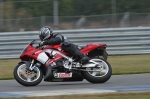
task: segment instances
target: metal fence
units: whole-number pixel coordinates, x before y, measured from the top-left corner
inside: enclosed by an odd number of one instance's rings
[[[125,27],[147,26],[150,26],[150,0],[87,0],[36,0],[0,0],[0,31],[8,32],[21,31],[19,30],[30,31],[35,31],[45,25],[48,25],[55,29],[63,30],[70,29],[78,29],[82,28],[86,29],[103,28],[107,28],[114,27],[112,28]]]
[[[80,16],[59,16],[59,24],[57,28],[58,29],[62,30],[75,29],[92,29],[101,28],[124,27],[134,27],[141,26],[145,27],[146,26],[150,26],[150,14],[148,13],[119,13],[121,14],[116,14],[116,20],[115,24],[112,22],[111,17],[114,15],[110,14],[98,15]],[[7,32],[20,31],[34,31],[39,29],[43,26],[50,26],[55,29],[55,27],[53,23],[53,16],[43,16],[41,17],[24,18],[14,19],[8,19],[0,20],[0,24],[1,22],[3,26],[3,31]]]
[[[58,30],[53,32],[61,33],[69,39],[74,43],[80,46],[85,46],[86,44],[93,43],[106,43],[108,47],[107,46],[107,51],[109,55],[114,55],[133,54],[145,54],[150,53],[150,27],[137,27],[133,28],[116,28],[98,29],[89,29],[71,30]],[[0,57],[1,59],[8,58],[19,58],[19,56],[24,47],[32,40],[34,39],[38,40],[37,45],[39,41],[38,35],[38,31],[29,31],[27,32],[1,32],[0,35]]]

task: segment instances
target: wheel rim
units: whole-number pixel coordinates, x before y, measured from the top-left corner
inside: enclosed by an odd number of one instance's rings
[[[90,68],[86,68],[86,70],[87,70],[89,74],[95,77],[102,77],[106,75],[108,73],[109,69],[108,64],[104,61],[100,59],[91,59],[94,61],[100,64],[96,67]],[[91,69],[93,71],[90,71]],[[89,70],[89,71],[88,71],[88,70]]]
[[[27,68],[26,64],[22,64],[22,66],[21,64],[17,70],[17,73],[20,79],[22,79],[24,81],[29,82],[33,82],[37,80],[37,78],[38,80],[40,76],[40,72],[39,68],[35,67],[33,71],[29,71]]]

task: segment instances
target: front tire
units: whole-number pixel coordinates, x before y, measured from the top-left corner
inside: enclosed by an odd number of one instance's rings
[[[86,68],[86,70],[93,70],[93,71],[83,71],[82,74],[86,80],[92,83],[103,83],[109,80],[112,74],[112,69],[109,63],[105,60],[101,58],[95,58],[91,59],[93,60],[98,63],[99,63],[99,66],[101,67],[95,68],[96,67],[90,68]],[[99,70],[101,71],[96,71],[94,72],[94,70]]]
[[[42,80],[43,76],[43,74],[40,68],[36,67],[35,67],[33,71],[29,71],[27,67],[28,67],[27,64],[23,63],[21,63],[17,65],[14,70],[14,77],[18,83],[24,86],[35,86],[39,84]]]

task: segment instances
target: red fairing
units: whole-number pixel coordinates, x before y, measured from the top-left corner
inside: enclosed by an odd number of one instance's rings
[[[57,50],[62,53],[66,55],[67,53],[62,51],[61,45],[59,43],[58,45],[54,45],[46,46],[44,49],[44,50],[49,49],[53,49]],[[58,54],[57,54],[54,59],[49,60],[47,61],[45,66],[47,66],[45,67],[50,66],[48,65],[56,61],[57,60],[62,58],[62,56]]]
[[[97,48],[101,47],[105,47],[106,49],[107,45],[105,44],[89,44],[80,51],[84,54],[85,54]]]
[[[47,49],[53,49],[57,50],[62,53],[66,55],[67,53],[62,51],[60,43],[59,45],[53,45],[47,46],[42,50],[35,48],[29,44],[24,52],[21,54],[20,59],[23,61],[28,61],[28,57],[30,57],[36,60],[37,60],[38,55]],[[97,48],[102,47],[106,48],[108,46],[105,44],[89,44],[80,51],[84,54],[85,54]],[[62,56],[58,54],[57,54],[54,59],[52,59],[46,62],[46,66],[47,66],[53,62],[54,62],[59,59],[63,57]]]
[[[27,56],[34,58],[32,59],[37,59],[37,58],[40,52],[41,54],[42,50],[34,48],[34,47],[29,44],[24,52],[21,54],[20,59],[23,61],[28,61],[28,57]]]
[[[49,65],[50,64],[58,60],[59,59],[63,58],[62,57],[61,55],[57,54],[54,59],[53,59],[47,61],[45,66],[48,67]]]

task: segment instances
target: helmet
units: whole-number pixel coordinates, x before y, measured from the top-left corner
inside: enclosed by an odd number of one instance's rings
[[[45,26],[41,28],[39,32],[39,37],[41,41],[42,41],[49,38],[51,35],[52,37],[53,31],[53,29],[52,28],[48,26]]]

